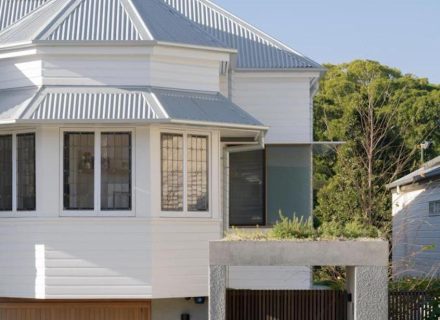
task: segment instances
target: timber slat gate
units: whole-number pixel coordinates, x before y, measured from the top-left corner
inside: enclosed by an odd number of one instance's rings
[[[430,303],[432,300],[428,293],[424,292],[414,291],[409,292],[397,291],[389,293],[389,320],[423,320],[427,319],[430,315],[431,311],[431,307]]]
[[[227,293],[226,308],[227,320],[347,320],[347,312],[348,296],[347,292],[330,290],[238,290],[228,289]]]

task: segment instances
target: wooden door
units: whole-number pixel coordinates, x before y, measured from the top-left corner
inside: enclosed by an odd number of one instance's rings
[[[151,301],[121,301],[73,300],[41,300],[19,299],[0,299],[0,319],[3,320],[151,320]]]

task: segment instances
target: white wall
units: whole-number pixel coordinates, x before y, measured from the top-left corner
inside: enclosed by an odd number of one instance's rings
[[[192,320],[208,320],[208,299],[206,299],[204,304],[195,304],[194,300],[192,299],[187,300],[182,298],[177,299],[156,299],[152,301],[152,320],[177,320],[181,319],[181,314],[189,314]]]
[[[149,160],[160,154],[159,143],[150,144],[150,127],[135,127],[133,135],[133,156],[135,167],[135,177],[133,181],[135,217],[60,217],[62,207],[61,198],[62,187],[60,155],[61,149],[61,128],[53,126],[36,128],[37,200],[36,217],[6,218],[0,216],[0,296],[8,297],[47,298],[164,298],[208,295],[208,241],[222,238],[221,221],[218,217],[221,207],[216,196],[211,197],[212,215],[217,217],[191,218],[183,216],[178,218],[161,217],[160,212],[152,212],[160,200],[152,189],[157,189],[159,167],[153,167],[161,162]],[[211,164],[212,168],[211,191],[218,194],[218,132],[208,130],[214,142]],[[91,128],[75,128],[71,130],[86,130]]]
[[[278,73],[234,72],[232,79],[232,100],[237,104],[270,128],[266,137],[266,143],[310,143],[312,140],[312,120],[310,88],[311,75],[295,75],[295,73]]]
[[[56,46],[50,46],[7,55],[0,55],[0,89],[38,85],[100,85],[123,86],[154,86],[192,90],[215,91],[220,91],[220,62],[229,60],[229,54],[225,52],[206,51],[162,46],[155,47],[143,46],[110,47],[102,46],[90,47],[72,46],[60,47]]]
[[[440,182],[436,182],[409,189],[404,189],[399,192],[393,190],[393,272],[396,277],[407,275],[422,276],[440,275],[440,216],[429,216],[429,201],[440,200]]]

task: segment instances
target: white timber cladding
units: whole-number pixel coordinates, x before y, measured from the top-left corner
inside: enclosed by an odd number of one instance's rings
[[[310,83],[312,74],[278,73],[269,73],[235,72],[232,77],[232,90],[231,94],[233,102],[251,114],[267,126],[269,130],[265,138],[266,143],[312,143],[312,111],[311,104]]]
[[[220,91],[220,64],[225,61],[229,61],[229,53],[205,52],[195,49],[161,46],[152,47],[151,45],[133,46],[128,45],[124,47],[118,46],[87,46],[83,47],[79,46],[40,46],[10,55],[4,52],[5,59],[0,59],[0,89],[40,85],[99,85],[122,86],[153,86],[204,91]]]
[[[440,200],[440,181],[436,182],[431,182],[411,187],[401,187],[400,191],[394,190],[392,195],[393,199],[392,203],[393,219],[393,272],[395,277],[400,277],[409,275],[414,276],[431,276],[440,275],[440,216],[429,216],[429,202]]]
[[[220,239],[222,235],[222,226],[220,218],[221,206],[219,194],[219,132],[213,129],[195,130],[211,136],[211,190],[210,217],[204,218],[185,217],[173,218],[161,216],[158,176],[160,169],[156,156],[160,154],[158,133],[169,128],[158,126],[126,127],[97,127],[98,131],[132,130],[133,165],[137,175],[133,182],[133,207],[135,215],[128,217],[79,217],[75,216],[65,217],[61,215],[62,196],[61,128],[56,126],[30,128],[36,132],[36,161],[38,165],[36,174],[37,208],[34,217],[0,218],[0,296],[10,297],[45,298],[156,298],[196,296],[208,296],[208,241]],[[90,129],[71,126],[63,129],[74,132]],[[187,128],[189,132],[195,129]]]

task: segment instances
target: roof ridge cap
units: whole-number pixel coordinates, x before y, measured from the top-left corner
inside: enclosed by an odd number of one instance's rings
[[[48,1],[44,3],[40,6],[33,10],[5,28],[0,31],[0,36],[1,36],[17,26],[24,23],[32,16],[46,8],[48,6],[57,1],[59,0],[48,0]]]

